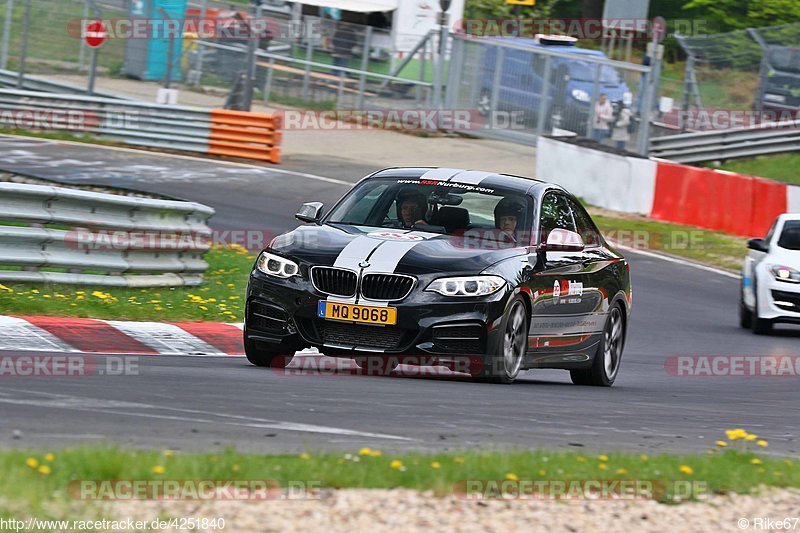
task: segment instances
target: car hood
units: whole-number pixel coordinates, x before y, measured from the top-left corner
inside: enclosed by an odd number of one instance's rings
[[[527,253],[526,248],[479,237],[464,238],[425,232],[343,225],[315,225],[301,226],[276,238],[270,245],[270,249],[286,257],[311,265],[334,265],[356,270],[364,267],[366,271],[420,275],[443,272],[454,273],[477,273],[502,260]]]

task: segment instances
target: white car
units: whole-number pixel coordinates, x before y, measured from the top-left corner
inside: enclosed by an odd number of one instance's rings
[[[751,239],[748,243],[749,252],[743,265],[740,307],[740,325],[744,328],[751,328],[757,334],[768,334],[775,323],[789,323],[800,324],[800,213],[779,215],[764,239]]]

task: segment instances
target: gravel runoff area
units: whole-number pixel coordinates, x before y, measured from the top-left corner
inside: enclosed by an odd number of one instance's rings
[[[800,531],[800,490],[766,489],[755,495],[714,495],[703,501],[669,505],[646,501],[467,501],[450,496],[440,497],[405,489],[380,490],[344,489],[323,492],[319,500],[251,502],[234,501],[192,502],[117,502],[107,509],[117,519],[151,520],[156,517],[222,517],[226,521],[224,530],[238,533],[271,531],[292,532],[323,531],[327,533],[359,531],[384,532],[478,531],[503,532],[511,531],[636,532],[706,532],[767,530],[767,520],[782,521],[788,518],[788,530]]]

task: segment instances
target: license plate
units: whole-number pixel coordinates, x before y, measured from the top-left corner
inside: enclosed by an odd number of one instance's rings
[[[387,325],[394,325],[397,321],[397,312],[396,308],[355,305],[331,301],[319,301],[318,308],[318,316],[324,319],[374,324]]]

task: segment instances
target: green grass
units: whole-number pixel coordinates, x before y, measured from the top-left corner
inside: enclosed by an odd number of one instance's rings
[[[762,177],[795,184],[800,184],[800,154],[794,153],[759,157],[751,159],[729,161],[723,164],[718,168],[742,174]]]
[[[205,259],[210,264],[203,283],[200,287],[184,287],[137,289],[51,284],[33,284],[11,283],[0,284],[0,307],[6,315],[38,315],[148,321],[214,321],[233,322],[243,320],[244,296],[245,288],[255,257],[243,249],[228,249],[216,248],[207,253]]]
[[[630,247],[669,254],[731,270],[739,270],[747,252],[744,238],[719,232],[688,226],[657,221],[643,217],[633,216],[615,216],[612,212],[590,208],[593,219],[606,237]]]
[[[35,513],[52,502],[69,503],[68,482],[78,480],[269,480],[285,488],[292,482],[304,482],[320,488],[356,488],[389,489],[399,487],[434,492],[437,496],[457,493],[459,484],[469,480],[588,480],[605,479],[658,481],[668,485],[675,481],[703,482],[710,493],[750,493],[760,486],[800,487],[800,460],[760,455],[756,443],[739,440],[701,454],[683,455],[662,454],[651,456],[617,452],[594,453],[586,452],[513,451],[453,452],[433,454],[398,454],[366,448],[347,452],[306,452],[299,455],[240,454],[230,448],[223,452],[197,454],[166,451],[133,451],[112,447],[88,447],[57,450],[9,450],[0,452],[0,468],[5,473],[0,482],[0,498],[21,503]],[[671,492],[661,495],[661,501],[671,501]]]

